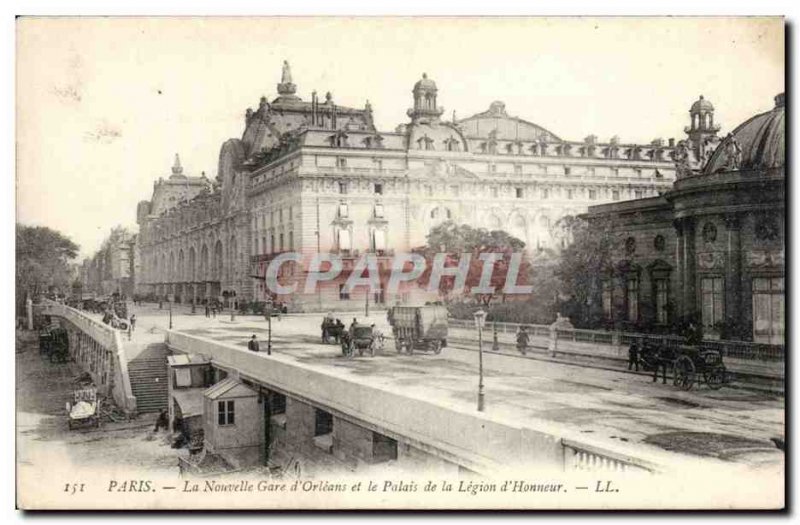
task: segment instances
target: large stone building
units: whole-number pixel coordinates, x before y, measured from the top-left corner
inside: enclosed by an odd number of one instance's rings
[[[715,136],[720,127],[713,124],[713,106],[701,97],[691,108],[692,125],[686,129],[688,139],[680,143],[676,154],[677,180],[669,191],[660,196],[590,207],[587,217],[598,235],[610,234],[615,248],[608,273],[602,279],[602,290],[597,289],[595,303],[607,320],[618,326],[666,330],[677,321],[699,317],[706,337],[723,337],[782,344],[784,340],[785,240],[785,119],[784,98],[782,94],[776,97],[774,108],[748,119],[721,141]]]
[[[136,235],[124,228],[119,226],[112,229],[109,235],[103,242],[100,249],[90,258],[84,259],[80,272],[80,276],[83,293],[93,293],[106,296],[116,293],[131,297],[134,291],[135,267]]]
[[[656,196],[670,188],[675,177],[674,142],[657,139],[648,144],[627,144],[614,137],[605,143],[591,135],[580,141],[566,140],[536,124],[508,114],[502,101],[491,102],[489,110],[461,120],[443,121],[436,84],[425,75],[413,87],[409,120],[390,132],[376,130],[369,101],[360,109],[337,105],[329,92],[322,101],[314,91],[309,102],[298,97],[286,62],[274,101],[262,97],[257,110],[246,109],[243,138],[227,140],[221,147],[216,184],[176,172],[169,179],[156,182],[152,200],[138,205],[143,286],[154,293],[178,295],[182,300],[222,296],[262,301],[267,295],[263,280],[265,267],[277,254],[289,251],[305,253],[335,252],[350,260],[369,252],[383,258],[424,244],[430,228],[446,220],[492,229],[504,229],[524,241],[530,250],[554,246],[553,226],[562,216],[583,213],[590,204]],[[299,295],[283,299],[299,310],[353,306],[365,297],[340,291],[341,283],[334,283],[310,297]],[[404,300],[379,293],[375,298],[378,302]]]

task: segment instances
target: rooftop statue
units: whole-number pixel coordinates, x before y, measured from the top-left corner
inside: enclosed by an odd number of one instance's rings
[[[292,79],[290,67],[288,61],[284,60],[283,64],[282,71],[281,83],[288,84],[292,83]]]

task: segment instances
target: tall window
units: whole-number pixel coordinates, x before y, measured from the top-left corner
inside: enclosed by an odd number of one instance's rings
[[[267,244],[266,237],[262,237],[261,241],[262,245],[262,249],[261,253],[266,254],[267,252]]]
[[[515,190],[516,198],[519,199],[523,198],[523,188],[519,187],[518,186]]]
[[[377,218],[383,218],[384,216],[384,208],[383,204],[379,203],[376,203],[374,209],[374,217]]]
[[[340,182],[342,181],[338,182],[338,189],[340,194],[346,194],[347,192],[347,183],[345,182]]]
[[[281,233],[279,235],[279,251],[282,252],[284,251],[284,235],[285,234]]]
[[[632,277],[627,280],[627,303],[628,321],[633,322],[638,321],[639,315],[639,281],[638,277]]]
[[[612,199],[616,201],[620,199],[620,193],[618,190],[614,190],[613,192],[612,190]]]
[[[706,277],[701,279],[702,320],[704,328],[713,329],[716,324],[723,321],[724,309],[724,281],[722,277]]]
[[[660,324],[667,324],[668,320],[667,303],[668,301],[669,279],[656,279],[655,282],[656,308],[656,322]]]
[[[375,183],[374,186],[374,193],[379,195],[383,194],[383,184],[381,183]]]
[[[753,278],[753,319],[754,341],[758,342],[780,344],[784,344],[784,277],[775,277],[771,278]]]
[[[338,209],[338,217],[341,218],[347,218],[349,214],[348,204],[346,203],[340,203]]]
[[[603,310],[604,316],[606,320],[611,320],[613,317],[613,311],[612,307],[613,303],[613,285],[610,279],[603,281],[602,300]]]
[[[597,198],[597,194],[596,190],[589,190],[589,198],[590,200],[594,200]]]
[[[338,232],[338,246],[340,251],[344,252],[348,252],[352,249],[350,231],[346,229],[340,229]]]
[[[346,284],[340,284],[339,287],[339,299],[342,300],[349,300],[350,296],[349,292],[346,288]]]
[[[233,399],[226,401],[218,401],[218,425],[222,426],[227,425],[233,425],[235,422],[235,408]]]
[[[386,242],[385,231],[380,229],[373,230],[373,247],[374,251],[380,254],[384,253],[386,249]]]

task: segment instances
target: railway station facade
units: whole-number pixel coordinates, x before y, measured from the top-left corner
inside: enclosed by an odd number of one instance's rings
[[[222,297],[262,301],[269,295],[263,280],[266,265],[282,252],[333,253],[343,257],[345,269],[366,252],[383,260],[425,244],[429,229],[448,220],[477,227],[505,230],[524,241],[528,250],[561,247],[553,227],[560,218],[585,212],[593,204],[657,196],[673,187],[677,146],[673,140],[654,139],[650,144],[627,144],[614,137],[604,142],[592,135],[577,141],[566,140],[539,125],[508,114],[503,102],[492,101],[487,111],[462,119],[444,120],[436,83],[425,75],[413,86],[409,120],[392,131],[379,131],[374,124],[373,109],[368,101],[360,108],[339,106],[329,92],[322,98],[313,91],[309,101],[300,98],[286,62],[272,103],[263,96],[257,108],[245,110],[243,137],[227,140],[221,147],[216,179],[186,176],[177,162],[170,177],[155,182],[152,199],[138,204],[139,244],[142,271],[137,280],[137,291],[171,296],[182,302]],[[365,292],[346,294],[336,281],[310,297],[295,294],[288,305],[295,310],[346,308],[363,304]],[[373,300],[392,304],[409,299],[379,294]]]

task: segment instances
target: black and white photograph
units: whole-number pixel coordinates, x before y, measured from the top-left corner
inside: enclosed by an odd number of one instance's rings
[[[21,17],[17,18],[15,116],[15,449],[17,507],[26,510],[320,509],[683,510],[780,510],[786,506],[787,199],[786,188],[786,20],[781,16],[695,17],[182,17]]]

